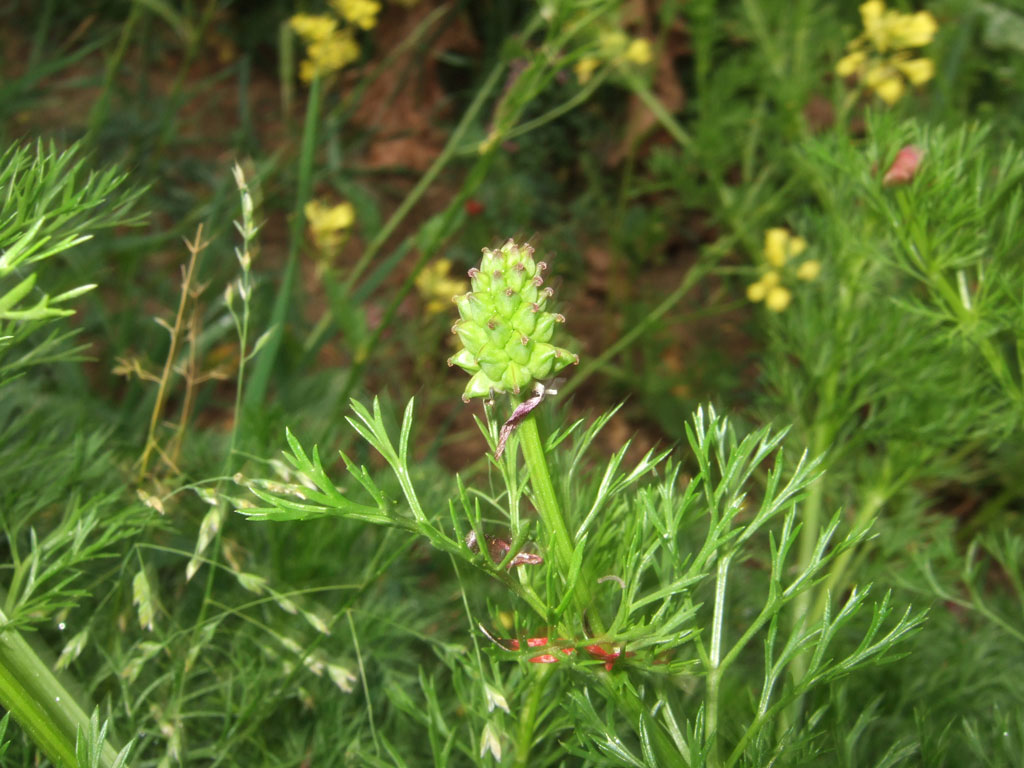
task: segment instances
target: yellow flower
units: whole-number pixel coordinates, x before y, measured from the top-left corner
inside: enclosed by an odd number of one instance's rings
[[[755,303],[763,301],[768,309],[774,312],[783,312],[792,301],[792,292],[783,283],[783,272],[800,280],[810,281],[817,278],[821,270],[821,263],[814,259],[808,259],[799,264],[794,272],[791,267],[786,268],[787,264],[806,250],[809,244],[803,237],[793,235],[787,228],[775,227],[765,231],[763,256],[768,267],[759,280],[747,286],[746,293],[748,300]]]
[[[779,273],[771,269],[763,275],[761,279],[747,287],[747,296],[750,301],[755,302],[759,302],[765,299],[769,291],[777,287],[781,279]]]
[[[652,59],[651,43],[645,38],[635,38],[630,42],[625,54],[625,58],[636,65],[643,66],[649,63]]]
[[[898,101],[902,96],[905,90],[904,83],[899,73],[895,68],[884,62],[879,62],[871,65],[863,74],[862,79],[865,85],[876,93],[882,100],[891,105]]]
[[[760,280],[747,286],[747,296],[750,301],[755,302],[764,301],[767,308],[775,312],[781,312],[786,309],[792,298],[791,292],[780,284],[780,276],[778,272],[772,270],[765,273]]]
[[[339,70],[358,59],[360,51],[351,29],[344,29],[335,32],[325,39],[310,42],[306,49],[308,58],[300,63],[300,78],[305,82],[310,82],[315,76],[327,74]]]
[[[765,306],[770,310],[774,312],[780,313],[786,309],[791,301],[792,295],[790,291],[782,286],[775,286],[769,290],[765,300]]]
[[[630,38],[623,29],[616,27],[606,27],[597,33],[596,38],[586,49],[588,54],[575,61],[574,69],[578,82],[583,85],[590,81],[595,71],[606,63],[620,68],[625,65],[638,66],[646,66],[654,59],[650,40],[642,37]]]
[[[883,0],[868,0],[859,6],[864,32],[847,46],[849,53],[837,62],[835,70],[840,77],[857,76],[865,86],[891,106],[905,94],[905,81],[913,85],[921,85],[934,77],[935,65],[929,58],[913,58],[909,49],[922,47],[931,43],[939,27],[931,12],[923,11],[909,14],[887,9]]]
[[[334,33],[337,27],[337,19],[333,16],[321,14],[310,14],[300,13],[292,16],[289,21],[291,28],[308,43],[326,40]]]
[[[799,265],[796,271],[797,278],[806,281],[813,281],[818,277],[821,271],[821,264],[818,260],[812,259],[808,259]]]
[[[308,201],[304,207],[304,214],[309,224],[314,243],[321,250],[331,250],[340,247],[348,236],[348,231],[355,222],[355,210],[351,203],[343,202],[332,206],[315,199]]]
[[[926,58],[916,58],[918,59],[894,60],[894,64],[912,85],[919,85],[928,81],[934,77],[935,71],[935,66],[933,60]]]
[[[448,275],[452,265],[448,259],[442,258],[423,268],[415,280],[415,287],[426,302],[425,309],[430,316],[446,311],[449,307],[454,296],[466,293],[470,289],[467,281],[453,278]]]
[[[591,78],[594,72],[601,63],[596,57],[584,57],[577,61],[574,68],[577,79],[580,85],[585,85]]]
[[[860,5],[859,9],[864,29],[864,36],[869,39],[878,51],[884,52],[888,46],[888,29],[890,25],[886,20],[887,13],[885,3],[881,0],[869,0]]]
[[[329,4],[339,15],[349,23],[359,27],[364,30],[372,29],[377,23],[377,16],[381,9],[381,4],[375,0],[329,0]]]
[[[764,248],[764,258],[773,267],[782,267],[789,259],[799,255],[806,249],[807,243],[804,238],[791,235],[788,229],[776,227],[768,229],[765,233]]]
[[[848,77],[856,74],[867,60],[867,53],[862,50],[856,50],[840,59],[836,66],[836,73],[841,77]]]
[[[920,11],[913,14],[893,14],[897,17],[891,25],[889,32],[892,44],[894,48],[902,49],[922,47],[932,42],[939,26],[934,16],[929,11]]]
[[[891,10],[886,10],[885,3],[880,0],[870,0],[861,5],[859,9],[865,31],[864,35],[881,54],[890,49],[899,50],[925,46],[932,41],[938,28],[937,21],[929,11],[921,11],[911,14],[906,14]]]

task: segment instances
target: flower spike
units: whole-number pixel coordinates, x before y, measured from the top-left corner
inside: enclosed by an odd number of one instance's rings
[[[472,376],[462,396],[465,402],[474,397],[491,397],[493,393],[519,393],[537,381],[548,378],[570,364],[578,364],[578,356],[568,350],[551,344],[555,323],[564,322],[564,317],[544,310],[545,304],[554,291],[543,284],[542,274],[548,265],[534,260],[532,247],[527,244],[518,245],[510,238],[500,249],[484,249],[480,267],[468,270],[472,290],[454,299],[461,317],[452,328],[464,348],[447,360],[450,366],[457,365]]]

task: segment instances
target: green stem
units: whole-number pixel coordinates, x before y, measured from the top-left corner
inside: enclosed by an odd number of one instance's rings
[[[819,477],[810,485],[804,506],[798,548],[798,558],[794,571],[799,574],[805,571],[814,553],[821,524],[824,495],[824,477]],[[827,378],[821,389],[822,401],[816,413],[817,426],[812,434],[811,456],[820,456],[827,448],[834,433],[830,428],[828,419],[834,399],[835,375]],[[790,621],[793,632],[813,621],[810,614],[814,590],[805,590],[794,598]],[[781,713],[779,724],[780,732],[798,721],[802,713],[803,696],[796,698],[786,712]],[[805,653],[794,657],[791,666],[792,679],[797,682],[802,679],[809,665],[809,656]]]
[[[0,633],[0,706],[9,711],[43,753],[59,768],[78,768],[75,747],[78,732],[89,733],[89,718],[72,696],[30,646],[18,631],[4,628]],[[100,765],[104,768],[113,764],[117,756],[116,751],[109,742],[105,742],[101,751]],[[0,612],[0,622],[7,624],[7,617]]]
[[[705,741],[708,746],[707,765],[713,768],[719,764],[718,747],[718,712],[720,683],[724,667],[721,663],[722,655],[722,638],[724,621],[726,588],[729,567],[731,563],[731,555],[725,555],[719,561],[717,569],[714,608],[707,678],[706,701]]]
[[[518,427],[520,443],[534,494],[534,501],[545,530],[548,535],[548,544],[554,550],[556,565],[563,579],[568,579],[575,549],[569,532],[552,482],[546,457],[536,420],[536,413],[530,412]]]
[[[818,597],[813,611],[809,617],[812,622],[818,622],[824,615],[830,596],[837,594],[846,588],[845,580],[846,570],[853,556],[860,548],[851,547],[840,553],[829,570],[829,574],[824,584],[818,588]],[[851,528],[851,532],[856,533],[869,526],[882,506],[886,503],[889,494],[884,490],[877,488],[869,490],[860,506]]]
[[[616,710],[624,715],[632,725],[638,737],[643,733],[642,727],[646,727],[646,734],[655,759],[650,763],[659,766],[679,766],[692,764],[688,752],[681,752],[680,747],[671,739],[664,726],[658,723],[657,718],[650,705],[644,701],[643,694],[636,691],[631,685],[616,684],[615,675],[603,672],[598,674],[604,685],[607,699],[614,704]]]
[[[552,669],[552,665],[537,665],[536,673],[532,682],[532,686],[525,706],[520,711],[516,742],[516,756],[514,765],[518,768],[526,768],[531,765],[529,758],[534,738],[537,717],[540,707],[540,702],[546,686],[547,681]]]
[[[344,294],[351,295],[360,277],[407,215],[430,187],[434,180],[456,155],[469,129],[477,124],[477,116],[490,101],[492,94],[499,86],[506,67],[505,63],[498,63],[492,69],[478,90],[469,106],[438,156],[384,225],[367,245],[362,255],[349,274],[344,287]],[[532,30],[536,23],[536,19],[529,25],[528,30]]]
[[[547,536],[548,547],[554,551],[556,567],[563,579],[568,585],[575,552],[575,545],[567,527],[555,489],[552,482],[548,464],[536,420],[536,412],[530,412],[518,427],[520,443],[534,495],[534,503]],[[573,597],[581,617],[585,614],[592,635],[597,636],[604,632],[604,625],[598,613],[590,610],[593,599],[590,576],[584,566],[577,575],[573,589]]]
[[[317,121],[319,116],[321,97],[321,78],[314,78],[309,93],[299,163],[298,187],[295,206],[290,224],[288,259],[282,281],[274,303],[268,340],[256,361],[245,396],[245,406],[255,409],[260,407],[265,399],[271,373],[276,364],[276,359],[283,335],[285,321],[297,271],[298,254],[302,243],[304,227],[303,208],[310,197],[312,186],[312,168],[314,159]]]
[[[567,384],[560,388],[560,396],[566,397],[575,390],[588,378],[622,351],[639,339],[688,293],[699,280],[714,267],[714,260],[703,259],[687,271],[677,288],[654,309],[613,344],[605,349],[599,356],[585,363]]]
[[[434,254],[440,243],[439,238],[420,245],[420,254],[409,274],[399,290],[393,296],[373,334],[355,350],[354,359],[337,402],[340,409],[347,404],[366,367],[371,363],[371,354],[381,338],[389,329],[403,301],[413,288],[417,277],[425,264]],[[439,219],[442,223],[438,231],[444,233],[450,232],[452,224],[465,201],[483,181],[493,157],[492,153],[479,158],[465,180],[459,193]],[[351,286],[347,285],[343,290],[333,292],[343,301],[349,301]],[[332,297],[336,307],[342,306]],[[343,324],[339,319],[338,326],[343,328]],[[360,290],[366,287],[364,283]]]
[[[111,97],[114,84],[114,79],[121,73],[129,42],[142,12],[143,3],[133,3],[129,14],[122,27],[118,41],[105,66],[103,85],[98,98],[90,111],[88,122],[88,128],[81,143],[92,146],[100,129],[108,121]]]
[[[627,81],[630,89],[644,104],[651,112],[666,131],[685,149],[692,150],[695,146],[693,140],[675,117],[669,112],[658,98],[653,93],[644,81],[635,75],[629,75]]]

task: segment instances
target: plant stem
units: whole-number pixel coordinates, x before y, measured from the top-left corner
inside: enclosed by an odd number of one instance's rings
[[[248,387],[245,393],[245,403],[248,408],[259,409],[265,399],[271,373],[276,364],[276,359],[283,335],[285,322],[297,271],[298,253],[301,247],[305,222],[303,209],[311,194],[312,184],[312,171],[321,98],[321,82],[318,76],[312,82],[309,93],[299,160],[298,188],[289,231],[289,253],[283,278],[274,302],[268,339],[260,355],[256,359]]]
[[[809,487],[804,507],[803,517],[798,546],[798,559],[794,571],[801,574],[811,561],[817,542],[822,517],[824,482],[824,476],[819,476]],[[826,379],[821,388],[822,402],[817,410],[815,421],[817,425],[813,433],[811,451],[811,456],[820,456],[827,448],[834,432],[830,427],[829,419],[835,392],[835,373]],[[805,590],[794,598],[790,619],[790,625],[793,631],[813,621],[810,614],[814,590]],[[796,698],[788,709],[780,715],[779,724],[780,732],[798,721],[802,712],[803,700],[802,696]],[[809,664],[808,654],[796,655],[791,664],[791,672],[794,682],[799,682],[805,674]]]
[[[706,695],[705,741],[708,745],[707,764],[713,768],[719,764],[718,751],[718,717],[719,689],[722,673],[724,668],[721,664],[722,652],[722,635],[725,607],[725,597],[729,566],[731,562],[731,555],[725,555],[718,562],[716,579],[714,609],[711,633]]]
[[[575,549],[563,516],[560,504],[553,486],[545,453],[536,420],[536,414],[532,412],[527,415],[518,428],[521,446],[534,495],[535,504],[545,530],[549,537],[548,546],[554,550],[557,567],[563,578],[568,579]]]
[[[529,757],[534,738],[537,715],[540,707],[540,703],[552,665],[537,665],[531,690],[525,706],[521,709],[517,731],[515,764],[516,768],[527,768],[530,764]]]
[[[93,145],[101,127],[107,123],[109,116],[110,102],[115,79],[122,69],[128,46],[137,23],[143,12],[143,5],[139,3],[133,3],[127,19],[122,26],[118,41],[113,51],[105,63],[103,86],[89,114],[87,131],[83,139],[83,145]]]
[[[16,629],[2,629],[0,633],[0,706],[9,711],[43,753],[59,768],[78,768],[75,747],[78,732],[88,733],[89,718],[72,696],[30,646]],[[113,764],[117,756],[116,751],[108,741],[103,744],[99,765],[105,768]],[[7,624],[7,617],[0,612],[0,622]]]
[[[855,553],[860,547],[855,548],[851,547],[840,553],[830,568],[828,577],[823,585],[818,588],[818,598],[813,612],[810,617],[813,622],[817,622],[824,614],[829,597],[845,590],[845,573],[850,561]],[[888,499],[889,495],[885,490],[876,487],[869,490],[865,495],[851,527],[851,532],[858,532],[870,525],[878,512]]]
[[[547,535],[547,546],[554,551],[556,567],[563,579],[568,585],[575,552],[575,545],[567,527],[557,495],[552,482],[545,452],[536,421],[536,412],[530,412],[518,428],[520,443],[534,496],[534,503]],[[589,611],[592,602],[591,579],[584,567],[577,575],[573,589],[575,601],[581,616],[586,615],[592,633],[597,636],[604,632],[603,622],[596,611]]]
[[[380,322],[368,340],[362,342],[355,351],[354,360],[338,399],[339,407],[347,403],[363,372],[371,361],[371,354],[384,334],[388,331],[402,303],[415,284],[416,278],[428,260],[432,258],[440,242],[434,239],[429,244],[421,246],[419,256],[405,281],[392,298],[387,307]],[[451,224],[469,196],[485,180],[487,169],[494,158],[492,153],[478,159],[459,192],[440,219],[444,223],[438,231],[449,232]],[[335,293],[343,300],[348,301],[343,297],[349,296],[350,285]],[[342,323],[338,322],[339,327],[343,327]]]
[[[703,259],[688,270],[674,291],[625,334],[598,356],[586,362],[567,384],[560,387],[560,395],[564,398],[574,391],[590,376],[623,350],[640,338],[689,292],[694,285],[713,268],[714,260]]]
[[[156,434],[168,394],[169,382],[174,372],[174,368],[185,325],[185,316],[200,255],[205,247],[202,238],[203,227],[201,223],[197,228],[195,239],[191,243],[185,242],[190,255],[189,261],[183,275],[180,299],[173,326],[170,330],[170,342],[149,423],[144,449],[138,461],[139,467],[137,479],[140,483],[145,478],[151,453],[159,447]]]
[[[344,285],[344,293],[350,296],[355,288],[356,283],[384,245],[408,214],[424,195],[441,172],[457,154],[456,150],[461,146],[463,138],[476,123],[477,116],[487,103],[492,93],[501,84],[501,77],[504,72],[504,65],[500,64],[494,67],[482,84],[476,95],[450,136],[444,148],[387,221],[368,244],[360,258],[349,273]]]
[[[646,106],[662,126],[680,146],[687,150],[693,150],[695,145],[693,140],[680,123],[667,109],[642,79],[634,75],[628,75],[626,79],[630,89]]]

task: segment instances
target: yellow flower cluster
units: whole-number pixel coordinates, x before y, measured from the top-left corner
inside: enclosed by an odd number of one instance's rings
[[[581,58],[576,63],[574,69],[578,82],[582,85],[586,84],[600,65],[606,62],[618,63],[623,62],[636,66],[644,66],[650,63],[653,57],[650,41],[645,38],[630,38],[621,30],[616,29],[602,33],[598,40],[599,54]]]
[[[447,259],[441,258],[423,268],[415,280],[415,286],[426,303],[426,312],[430,315],[438,314],[449,309],[454,296],[466,293],[469,289],[468,281],[449,277],[452,263]]]
[[[298,13],[291,17],[290,26],[306,45],[306,58],[300,63],[299,76],[305,82],[311,82],[316,76],[323,76],[341,69],[358,59],[361,50],[355,37],[355,29],[370,30],[376,25],[381,6],[377,0],[329,0],[330,7],[338,15]],[[339,21],[344,21],[347,26],[339,27]]]
[[[372,29],[377,24],[377,16],[381,9],[381,4],[375,0],[329,0],[329,5],[344,20],[364,30]]]
[[[836,73],[842,77],[854,76],[889,105],[894,104],[904,95],[906,81],[916,86],[929,81],[935,74],[935,63],[927,57],[915,57],[911,50],[928,45],[933,39],[938,27],[936,20],[930,12],[903,13],[887,9],[883,0],[869,0],[858,6],[865,31],[847,45],[848,54],[836,64]]]
[[[329,254],[340,247],[347,239],[349,230],[355,222],[355,210],[351,203],[343,202],[333,206],[314,199],[306,203],[304,211],[314,243],[319,251],[324,254]]]
[[[768,268],[759,280],[747,286],[747,298],[753,302],[764,302],[768,309],[775,312],[783,312],[792,300],[792,292],[783,285],[783,272],[792,261],[806,250],[808,244],[804,238],[792,235],[786,228],[769,228],[765,233],[763,256]],[[798,280],[812,281],[817,278],[821,270],[821,263],[814,259],[807,259],[799,263],[793,272]]]

